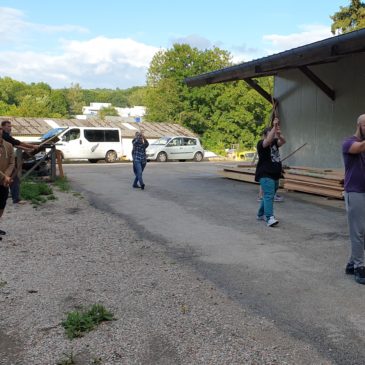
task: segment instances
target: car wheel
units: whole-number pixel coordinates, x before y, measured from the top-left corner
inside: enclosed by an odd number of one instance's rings
[[[167,160],[167,154],[164,152],[160,152],[157,156],[156,160],[159,162],[166,162]]]
[[[89,159],[87,160],[91,163],[97,163],[98,161],[98,159]]]
[[[116,161],[117,159],[117,153],[115,151],[111,150],[106,153],[105,160],[107,163],[111,163]]]
[[[203,154],[201,152],[197,152],[194,156],[194,161],[199,162],[201,162],[203,159]]]

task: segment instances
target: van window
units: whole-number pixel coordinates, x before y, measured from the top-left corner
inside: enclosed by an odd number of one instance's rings
[[[108,142],[120,142],[118,130],[105,130],[105,141]]]
[[[68,142],[72,140],[75,140],[80,138],[80,129],[72,129],[68,131],[63,135],[62,140]]]
[[[118,130],[106,130],[92,129],[94,130],[89,129],[85,129],[84,132],[84,136],[87,141],[92,142],[119,142],[120,140]]]

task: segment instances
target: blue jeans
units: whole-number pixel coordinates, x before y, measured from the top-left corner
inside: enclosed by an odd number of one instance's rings
[[[141,187],[142,186],[144,185],[142,174],[144,169],[146,165],[146,161],[133,161],[133,171],[135,175],[133,186],[138,186],[138,181]]]
[[[10,185],[10,189],[13,203],[18,203],[20,200],[20,180],[18,176],[16,175],[13,180],[13,181]]]
[[[279,185],[279,180],[275,180],[270,178],[265,177],[260,179],[259,182],[263,192],[263,198],[261,202],[260,201],[260,205],[257,216],[265,216],[267,221],[271,216],[275,215],[274,214],[273,206],[274,198],[274,197]]]

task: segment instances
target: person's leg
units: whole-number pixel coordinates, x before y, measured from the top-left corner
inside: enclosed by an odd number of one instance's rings
[[[348,222],[349,231],[351,246],[351,251],[349,260],[349,264],[352,264],[355,269],[359,267],[364,266],[364,253],[365,231],[365,193],[345,193],[345,198]]]
[[[136,171],[136,177],[139,182],[141,187],[144,185],[143,179],[142,176],[142,162],[140,161],[136,161],[135,165]]]
[[[10,185],[10,189],[13,203],[18,203],[20,200],[20,180],[18,176],[16,174],[14,178],[13,177],[13,181]]]
[[[142,179],[142,175],[147,163],[148,162],[145,161],[141,162],[141,171],[142,169],[141,173],[141,177]],[[145,182],[141,183],[141,188],[144,189],[145,185],[144,183]]]
[[[264,220],[264,202],[262,197],[263,193],[263,189],[262,184],[264,183],[264,179],[263,178],[259,180],[260,187],[259,192],[261,199],[259,201],[260,203],[257,215],[257,219],[260,220]]]
[[[2,217],[7,201],[9,192],[9,188],[1,185],[0,188],[0,218]],[[1,230],[0,229],[0,234],[3,235],[6,233],[5,231]],[[0,240],[2,239],[0,236]]]
[[[135,177],[133,184],[133,187],[139,187],[138,185],[138,181],[137,172],[136,165],[137,161],[133,161],[133,170]]]
[[[263,178],[259,180],[263,191],[263,196],[264,214],[267,220],[267,221],[274,215],[273,202],[274,197],[275,193],[275,180],[274,180],[270,178]]]

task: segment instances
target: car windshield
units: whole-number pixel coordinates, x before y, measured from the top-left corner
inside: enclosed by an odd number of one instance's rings
[[[66,129],[66,128],[59,127],[51,130],[42,135],[41,140],[43,141],[48,139],[58,134]]]
[[[152,143],[152,145],[166,145],[171,139],[171,137],[163,137],[158,140]]]

